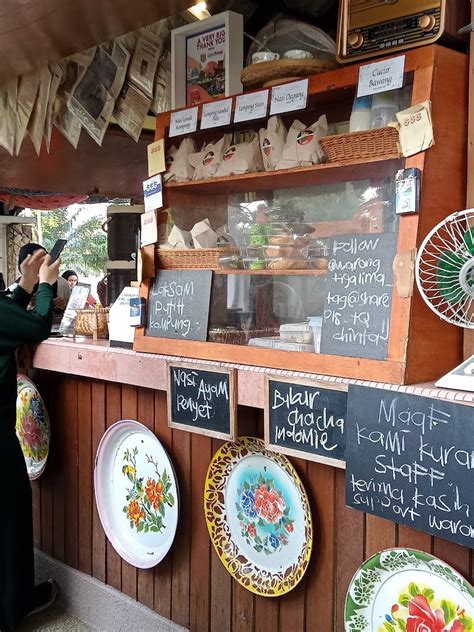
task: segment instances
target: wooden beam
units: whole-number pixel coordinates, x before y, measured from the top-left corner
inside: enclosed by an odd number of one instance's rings
[[[194,0],[117,0],[76,0],[72,1],[56,0],[2,0],[0,8],[0,32],[2,36],[2,61],[0,65],[0,85],[10,78],[26,73],[49,62],[58,60],[102,42],[147,25],[166,17],[184,10],[194,4]]]

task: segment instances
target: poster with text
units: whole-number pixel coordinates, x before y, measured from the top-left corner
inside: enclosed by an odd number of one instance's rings
[[[224,25],[191,36],[186,39],[186,62],[187,106],[193,106],[219,98],[225,95],[225,62],[226,30]]]

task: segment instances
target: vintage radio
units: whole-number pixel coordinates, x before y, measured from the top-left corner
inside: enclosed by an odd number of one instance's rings
[[[337,54],[339,62],[350,62],[435,42],[442,38],[447,45],[462,46],[462,42],[457,33],[458,29],[470,22],[470,0],[340,0],[338,31]]]

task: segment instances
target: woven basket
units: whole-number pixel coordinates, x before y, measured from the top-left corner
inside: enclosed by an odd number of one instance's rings
[[[108,318],[109,308],[99,308],[95,309],[91,308],[77,310],[75,322],[75,335],[92,336],[94,340],[108,337]]]
[[[219,258],[233,253],[235,249],[224,247],[217,248],[187,249],[170,249],[156,248],[156,264],[159,269],[206,269],[215,270],[220,269]]]
[[[397,158],[401,157],[399,142],[399,132],[395,128],[389,127],[385,128],[339,135],[327,136],[320,139],[320,143],[330,162],[336,162],[340,163],[376,159],[383,160]]]

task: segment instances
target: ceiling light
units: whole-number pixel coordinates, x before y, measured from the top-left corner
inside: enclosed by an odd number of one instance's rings
[[[211,16],[207,8],[207,2],[199,2],[192,7],[187,10],[198,20],[202,20]]]

